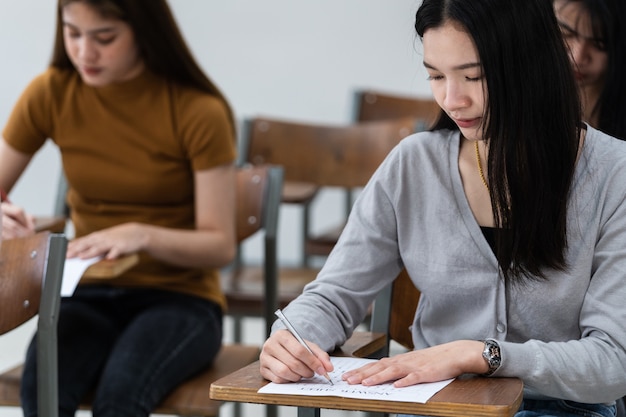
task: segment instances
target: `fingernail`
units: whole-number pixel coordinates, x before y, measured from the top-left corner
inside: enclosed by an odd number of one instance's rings
[[[322,367],[321,367],[317,369],[316,373],[319,375],[324,375],[326,374],[326,370]]]

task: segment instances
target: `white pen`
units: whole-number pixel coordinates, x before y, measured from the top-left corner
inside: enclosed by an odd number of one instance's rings
[[[308,345],[285,316],[280,309],[275,311],[275,314],[287,328],[292,335],[297,339],[299,343],[303,346],[312,354],[316,356]],[[334,384],[327,371],[323,376],[333,385]]]

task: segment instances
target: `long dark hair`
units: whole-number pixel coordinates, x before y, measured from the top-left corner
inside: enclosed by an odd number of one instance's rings
[[[234,133],[235,123],[233,112],[225,97],[219,89],[202,70],[194,58],[183,37],[166,0],[58,0],[56,30],[54,47],[50,65],[62,69],[76,71],[70,60],[64,45],[62,11],[63,7],[73,2],[82,2],[97,11],[104,17],[122,20],[129,24],[132,30],[141,55],[147,68],[157,75],[177,84],[194,88],[212,95],[223,101],[229,115]]]
[[[564,0],[568,3],[580,2],[591,19],[593,38],[602,39],[608,56],[607,70],[605,76],[604,85],[597,103],[592,110],[592,114],[597,115],[598,124],[597,128],[613,136],[626,140],[626,79],[624,75],[626,71],[626,1],[622,0]]]
[[[416,15],[415,29],[421,38],[427,30],[452,21],[464,27],[476,46],[484,75],[486,92],[484,133],[489,149],[487,164],[495,224],[502,230],[497,235],[495,252],[505,280],[544,279],[543,268],[565,270],[566,266],[567,228],[566,220],[568,199],[578,153],[581,121],[581,109],[574,76],[554,13],[551,2],[543,0],[424,0]],[[443,111],[434,129],[459,129]]]

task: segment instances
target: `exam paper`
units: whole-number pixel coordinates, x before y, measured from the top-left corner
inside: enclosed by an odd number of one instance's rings
[[[311,378],[303,379],[296,383],[288,383],[282,384],[270,383],[261,388],[258,392],[265,394],[279,394],[321,396],[334,396],[365,399],[424,403],[455,379],[453,379],[432,383],[419,384],[402,388],[395,388],[392,383],[388,383],[374,386],[350,385],[341,379],[341,375],[349,370],[355,369],[375,360],[349,357],[330,357],[335,369],[329,375],[333,381],[333,386],[323,377],[317,375]]]
[[[99,256],[87,259],[71,258],[65,260],[61,292],[61,297],[71,297],[79,281],[87,268],[102,258]]]

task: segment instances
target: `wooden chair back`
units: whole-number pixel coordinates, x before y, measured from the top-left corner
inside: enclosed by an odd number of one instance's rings
[[[242,149],[242,155],[245,161],[254,164],[270,164],[279,165],[284,168],[285,181],[314,184],[318,186],[355,188],[364,186],[390,150],[413,131],[415,126],[415,118],[406,117],[400,119],[341,125],[332,125],[314,124],[265,118],[256,118],[248,121]]]
[[[371,331],[377,333],[385,333],[387,338],[385,348],[376,356],[387,356],[389,353],[389,342],[392,340],[398,343],[405,348],[411,350],[414,348],[410,328],[412,324],[419,300],[420,293],[414,285],[405,269],[403,269],[395,280],[377,296],[373,309],[371,321]]]
[[[237,201],[236,230],[238,243],[242,242],[249,237],[263,229],[268,229],[265,236],[272,239],[276,239],[276,225],[271,223],[277,222],[277,206],[280,202],[280,189],[282,185],[282,168],[278,167],[246,165],[238,168],[236,197]]]
[[[281,167],[265,165],[246,165],[238,169],[237,188],[237,238],[240,245],[249,237],[262,230],[264,231],[263,242],[263,265],[259,268],[248,268],[240,262],[236,262],[231,269],[222,273],[222,286],[230,310],[236,310],[244,305],[249,297],[246,288],[246,279],[252,269],[256,276],[260,276],[263,296],[262,301],[262,314],[266,323],[266,332],[269,332],[269,325],[274,321],[274,311],[278,308],[277,269],[277,230],[283,180],[283,172]]]
[[[392,288],[391,311],[389,321],[389,329],[388,327],[389,338],[397,342],[409,350],[414,348],[410,327],[412,326],[420,295],[420,293],[414,285],[404,268],[394,282]]]
[[[404,96],[371,90],[360,90],[355,93],[355,120],[360,121],[367,121],[391,119],[407,117],[417,118],[419,125],[416,130],[424,130],[433,125],[436,121],[441,113],[441,109],[437,103],[432,99]]]
[[[284,166],[285,174],[285,186],[283,192],[283,202],[300,205],[303,210],[301,233],[303,241],[301,263],[305,268],[310,267],[312,256],[328,256],[343,228],[342,224],[320,233],[313,234],[309,208],[318,190],[324,187],[340,187],[347,191],[345,206],[342,214],[346,219],[352,207],[352,190],[363,187],[386,156],[400,140],[407,136],[415,129],[416,119],[406,118],[342,125],[319,124],[264,118],[255,118],[247,122],[241,154],[244,161],[251,164],[268,163]],[[307,271],[302,270],[296,275],[301,275]]]
[[[39,414],[54,417],[58,416],[57,358],[56,327],[60,302],[60,295],[67,243],[64,235],[42,232],[28,237],[11,239],[3,242],[0,251],[0,334],[4,334],[17,328],[38,314],[37,361],[38,365],[37,388]],[[13,399],[17,393],[11,379],[0,374],[0,405],[16,406]]]

